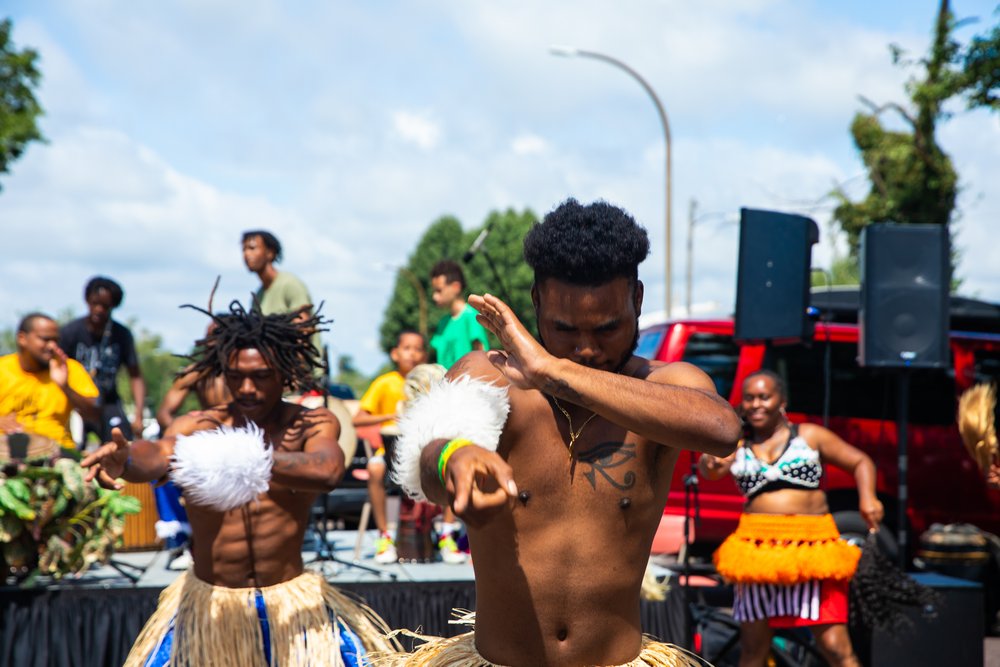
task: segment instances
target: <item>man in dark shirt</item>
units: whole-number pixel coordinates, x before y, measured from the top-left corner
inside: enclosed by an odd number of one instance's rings
[[[146,394],[146,387],[141,372],[132,334],[127,327],[111,319],[111,312],[122,303],[123,291],[119,284],[108,278],[97,275],[87,283],[84,294],[88,309],[88,315],[70,322],[61,329],[59,344],[69,357],[81,363],[90,374],[100,391],[99,405],[101,413],[99,422],[85,421],[84,444],[89,433],[94,432],[102,443],[110,441],[112,428],[119,427],[128,438],[142,436],[142,417]],[[123,365],[130,375],[130,385],[136,408],[131,424],[126,418],[117,389],[117,375]]]

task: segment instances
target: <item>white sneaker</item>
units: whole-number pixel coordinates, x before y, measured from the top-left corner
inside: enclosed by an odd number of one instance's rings
[[[464,564],[467,560],[467,554],[459,550],[453,536],[449,533],[445,533],[438,541],[438,549],[442,562],[449,564]]]
[[[185,549],[182,553],[170,561],[167,565],[167,569],[173,571],[184,571],[190,568],[193,563],[193,558],[189,550]]]
[[[374,558],[375,562],[381,564],[390,564],[398,562],[398,557],[396,548],[392,539],[387,536],[383,535],[378,538],[376,545],[376,552]]]

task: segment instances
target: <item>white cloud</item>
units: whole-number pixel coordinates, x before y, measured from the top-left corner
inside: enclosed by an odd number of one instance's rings
[[[441,130],[438,124],[421,115],[405,111],[398,111],[392,114],[393,129],[404,140],[414,144],[424,150],[430,150],[437,146],[441,138]]]
[[[664,296],[663,137],[653,108],[637,83],[604,63],[548,56],[548,44],[565,43],[615,55],[641,72],[662,97],[672,123],[674,302],[682,302],[688,201],[696,197],[701,211],[735,215],[741,205],[812,213],[824,231],[828,211],[810,206],[835,183],[861,171],[846,131],[861,92],[876,100],[899,99],[904,73],[890,66],[886,43],[899,42],[920,53],[937,3],[925,0],[907,6],[908,15],[924,12],[928,19],[888,30],[860,13],[782,0],[623,2],[482,3],[296,4],[257,0],[250,9],[235,0],[154,5],[105,0],[86,4],[26,3],[14,16],[16,41],[37,46],[42,52],[48,145],[32,145],[0,192],[0,223],[16,256],[0,268],[0,307],[9,313],[83,305],[79,289],[93,272],[111,273],[127,287],[123,311],[182,351],[203,325],[198,315],[175,310],[178,303],[203,303],[216,273],[224,275],[217,303],[247,296],[257,283],[240,262],[239,233],[252,227],[272,228],[286,247],[286,269],[300,275],[336,322],[325,338],[337,352],[353,354],[362,370],[374,370],[385,358],[377,348],[377,330],[394,278],[377,263],[402,264],[429,223],[443,214],[455,214],[467,226],[479,224],[492,208],[529,207],[541,215],[567,196],[620,202],[648,227],[654,253],[641,269],[650,309],[661,308]],[[956,117],[941,133],[966,185],[960,233],[967,284],[992,299],[999,296],[989,233],[1000,209],[992,189],[1000,180],[995,158],[1000,149],[994,117],[974,125]],[[735,284],[736,228],[710,218],[696,227],[694,300],[731,308]],[[825,233],[813,257],[825,263],[832,251]]]
[[[531,134],[522,134],[514,139],[511,145],[511,149],[516,155],[525,156],[538,155],[546,152],[549,148],[548,142],[543,138],[537,135]]]

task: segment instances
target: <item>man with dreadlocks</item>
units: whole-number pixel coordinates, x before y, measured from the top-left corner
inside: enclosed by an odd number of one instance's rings
[[[450,369],[446,379],[413,403],[399,421],[395,476],[409,494],[450,506],[467,524],[476,577],[475,633],[429,643],[398,662],[405,664],[455,667],[493,665],[533,666],[628,665],[680,666],[696,663],[678,648],[642,638],[639,593],[652,542],[667,496],[673,469],[682,448],[725,455],[732,451],[739,436],[739,420],[705,373],[688,363],[664,364],[634,356],[643,291],[637,267],[650,251],[646,232],[623,210],[602,201],[586,206],[569,199],[532,228],[524,240],[524,257],[535,273],[532,295],[540,335],[536,341],[506,304],[491,295],[470,297],[480,322],[503,343],[503,351],[472,351]]]
[[[233,400],[227,404],[183,416],[172,424],[173,435],[154,442],[139,440],[129,443],[120,432],[82,462],[105,488],[119,488],[118,477],[134,483],[171,479],[185,494],[192,531],[193,567],[161,593],[160,604],[134,645],[125,665],[129,667],[187,666],[240,667],[331,665],[350,667],[363,664],[366,651],[390,651],[394,648],[384,638],[387,628],[375,614],[334,589],[317,574],[304,571],[301,549],[311,507],[319,494],[332,490],[344,474],[344,457],[337,441],[340,426],[336,418],[325,409],[308,409],[282,400],[282,391],[308,379],[319,361],[309,335],[325,322],[318,316],[298,312],[272,315],[247,312],[235,301],[227,315],[213,316],[215,326],[198,345],[191,370],[207,376],[223,376]]]

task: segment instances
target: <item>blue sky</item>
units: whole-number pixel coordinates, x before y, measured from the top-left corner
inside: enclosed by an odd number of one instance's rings
[[[443,214],[456,214],[466,227],[480,224],[491,209],[529,207],[541,214],[569,195],[585,201],[602,198],[622,204],[648,227],[654,251],[640,271],[647,286],[647,311],[661,310],[664,299],[663,138],[653,106],[639,86],[622,72],[594,60],[552,57],[547,48],[556,43],[607,53],[627,62],[650,82],[667,108],[673,136],[674,303],[682,304],[687,210],[692,197],[707,216],[696,228],[694,298],[700,312],[730,313],[735,289],[736,225],[719,224],[745,206],[811,213],[824,230],[813,263],[825,267],[839,241],[828,232],[828,208],[817,204],[836,182],[864,184],[847,129],[861,93],[877,102],[900,100],[907,73],[891,66],[888,43],[924,53],[937,2],[795,2],[791,0],[504,2],[303,2],[199,0],[172,3],[7,1],[16,43],[40,50],[47,145],[34,145],[2,182],[0,221],[9,253],[0,267],[0,303],[11,324],[27,310],[83,309],[81,287],[93,273],[111,274],[127,288],[120,315],[164,336],[168,348],[183,352],[204,327],[200,316],[176,306],[204,302],[216,274],[223,275],[217,303],[248,296],[257,280],[243,269],[237,241],[245,228],[270,228],[287,246],[284,268],[301,276],[335,322],[325,339],[334,354],[349,354],[369,373],[383,363],[376,332],[395,278],[384,266],[403,262],[429,223]],[[1000,301],[992,228],[1000,213],[1000,127],[997,116],[961,113],[941,127],[940,138],[963,177],[958,234],[966,292]],[[956,2],[955,13],[995,22],[992,2]]]

